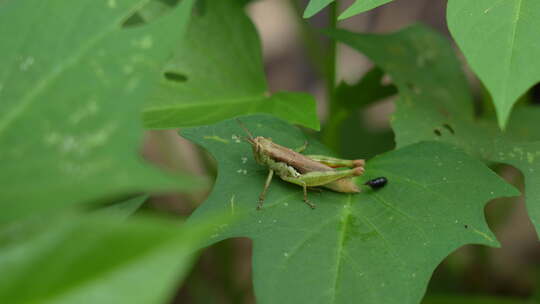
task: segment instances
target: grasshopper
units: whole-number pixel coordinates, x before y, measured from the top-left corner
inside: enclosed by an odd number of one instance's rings
[[[254,137],[239,119],[238,122],[248,135],[247,142],[251,144],[256,162],[264,166],[268,167],[269,170],[263,190],[260,195],[257,207],[258,211],[262,208],[266,194],[275,173],[283,180],[303,187],[303,199],[306,204],[312,208],[316,206],[310,202],[307,197],[307,187],[323,187],[337,192],[348,193],[357,193],[361,191],[351,178],[364,174],[365,161],[361,159],[353,160],[342,159],[321,155],[305,155],[301,154],[307,147],[307,142],[301,147],[293,150],[275,143],[271,139],[260,136]],[[351,168],[352,169],[338,170],[334,168]]]

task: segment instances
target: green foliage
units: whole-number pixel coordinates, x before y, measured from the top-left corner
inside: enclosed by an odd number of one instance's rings
[[[356,0],[352,5],[347,8],[344,12],[340,14],[339,19],[342,20],[367,11],[390,2],[394,0]]]
[[[368,11],[377,7],[393,1],[394,0],[355,0],[355,2],[339,15],[338,19],[341,20],[346,19],[355,15]],[[304,18],[309,18],[319,12],[323,9],[329,4],[335,1],[333,0],[310,0],[310,1],[304,12]]]
[[[99,212],[105,214],[114,215],[118,219],[126,219],[137,211],[145,202],[148,198],[148,195],[141,195],[126,200],[121,202],[119,202],[107,207],[99,209],[98,213]]]
[[[244,12],[242,4],[236,0],[208,0],[200,2],[196,8],[186,36],[175,50],[173,58],[165,65],[164,74],[157,89],[151,97],[143,112],[145,126],[151,128],[170,128],[208,124],[239,115],[259,112],[272,114],[298,124],[318,130],[320,125],[316,117],[315,100],[309,95],[304,93],[282,92],[270,95],[264,75],[259,38],[253,25]]]
[[[508,298],[482,297],[455,296],[451,295],[441,296],[429,297],[422,302],[422,304],[453,304],[457,303],[462,304],[532,304],[532,302],[521,300]]]
[[[2,107],[0,114],[0,183],[2,187],[0,194],[0,222],[15,219],[21,216],[70,204],[87,202],[106,197],[113,197],[139,191],[193,188],[196,184],[192,178],[167,176],[146,164],[136,155],[142,130],[138,118],[140,108],[169,53],[180,36],[189,16],[192,1],[185,1],[168,15],[146,26],[126,29],[122,28],[122,22],[145,1],[55,1],[39,2],[18,0],[2,2],[0,8],[0,35],[4,38],[0,48],[0,79]]]
[[[322,10],[331,3],[335,1],[333,0],[310,0],[304,12],[303,17],[305,18],[309,18],[316,14]]]
[[[207,236],[209,231],[207,225],[202,224],[195,228],[186,229],[175,223],[163,220],[139,218],[121,222],[117,216],[106,216],[102,215],[96,217],[80,216],[57,216],[52,218],[38,218],[2,227],[0,231],[0,268],[2,272],[0,279],[0,303],[24,303],[165,303],[175,289],[176,284],[189,268],[195,250]]]
[[[390,84],[383,84],[383,80],[384,72],[378,68],[374,68],[368,72],[355,84],[351,85],[345,82],[340,83],[335,90],[335,100],[333,106],[344,108],[346,110],[351,111],[371,104],[375,102],[393,95],[397,92],[396,87]]]
[[[275,179],[270,187],[263,210],[255,210],[257,199],[266,178],[266,169],[255,163],[250,145],[237,138],[245,133],[234,119],[213,125],[182,130],[182,135],[204,146],[217,159],[219,172],[213,192],[204,204],[197,209],[191,220],[196,221],[218,214],[234,214],[238,219],[234,224],[215,226],[218,231],[212,238],[214,242],[230,237],[246,236],[254,240],[254,283],[259,303],[350,303],[350,299],[363,299],[363,303],[418,303],[422,297],[431,273],[446,255],[464,244],[472,243],[496,246],[497,242],[484,221],[483,210],[485,202],[496,197],[518,195],[517,191],[503,181],[482,164],[449,145],[432,142],[416,144],[374,158],[366,164],[366,174],[358,180],[359,184],[379,176],[387,177],[390,184],[376,192],[363,185],[363,193],[353,195],[326,191],[310,194],[310,200],[318,206],[314,211],[302,202],[302,188]],[[271,137],[276,143],[291,147],[301,146],[306,139],[299,130],[280,120],[267,116],[248,116],[240,119],[255,136]],[[310,139],[307,154],[330,154],[318,143]]]
[[[484,220],[484,206],[490,199],[520,195],[518,191],[485,166],[500,163],[511,165],[523,172],[528,215],[540,235],[540,134],[537,130],[540,107],[531,107],[532,95],[524,93],[540,80],[538,36],[540,4],[537,0],[491,1],[448,0],[448,28],[471,66],[485,86],[485,98],[476,104],[459,62],[448,40],[420,25],[387,35],[360,34],[334,28],[337,21],[388,3],[393,0],[356,0],[337,17],[338,4],[332,0],[310,0],[303,16],[309,18],[331,4],[330,26],[324,33],[333,39],[327,49],[299,13],[307,46],[311,48],[327,87],[328,117],[320,137],[324,145],[291,124],[319,130],[314,97],[302,92],[269,92],[257,31],[244,10],[249,0],[96,0],[62,1],[0,0],[0,101],[0,299],[0,303],[164,303],[170,300],[190,265],[198,248],[232,237],[248,237],[254,241],[253,274],[257,303],[428,303],[521,303],[515,299],[456,296],[431,296],[422,300],[433,270],[452,252],[465,244],[500,245]],[[214,190],[184,225],[157,218],[143,218],[134,214],[155,191],[195,191],[202,181],[192,176],[166,174],[141,160],[139,149],[143,127],[154,129],[189,127],[180,133],[214,155],[218,169]],[[243,128],[233,118],[239,116],[255,136],[271,138],[277,143],[294,149],[309,141],[308,153],[368,159],[363,176],[354,179],[363,192],[353,195],[324,190],[307,194],[317,208],[312,210],[302,202],[302,188],[274,178],[261,211],[255,210],[268,170],[255,162]],[[368,56],[377,65],[357,83],[335,85],[335,43],[340,41]],[[362,127],[365,108],[398,93],[391,130],[375,131]],[[368,180],[383,176],[390,182],[376,191],[363,184]],[[205,290],[205,299],[222,300]],[[207,161],[208,172],[215,172],[214,162]],[[232,291],[233,302],[243,298]],[[224,217],[233,217],[237,221],[223,222]]]
[[[403,31],[385,36],[358,34],[342,31],[336,31],[329,33],[333,37],[364,53],[391,76],[399,91],[400,99],[396,104],[397,108],[392,124],[396,137],[396,142],[399,147],[426,140],[435,140],[448,142],[461,147],[471,155],[488,162],[496,162],[509,164],[521,170],[525,178],[525,193],[529,215],[536,229],[540,234],[540,190],[537,186],[540,182],[540,139],[536,127],[540,109],[528,106],[516,109],[507,131],[502,133],[493,119],[478,119],[473,117],[472,100],[463,75],[448,43],[437,34],[422,27],[413,27]]]
[[[465,0],[449,0],[447,11],[448,27],[459,46],[468,60],[470,65],[492,94],[501,128],[505,128],[513,106],[520,96],[526,92],[531,86],[540,81],[540,66],[536,64],[540,51],[535,39],[537,35],[537,29],[540,25],[540,2],[533,0],[502,1],[484,0],[473,1]],[[339,19],[345,19],[388,3],[393,0],[357,0],[339,15]],[[311,0],[305,10],[304,17],[309,18],[334,1],[330,0]]]
[[[540,26],[540,2],[536,0],[526,0],[504,1],[482,0],[473,1],[465,0],[449,0],[447,10],[448,26],[454,38],[466,57],[471,67],[482,81],[492,95],[497,112],[499,124],[502,128],[506,127],[513,106],[520,96],[540,80],[540,65],[538,61],[540,50],[537,39]]]
[[[382,84],[383,73],[379,68],[375,68],[370,71],[356,83],[352,85],[343,82],[338,85],[335,90],[332,106],[332,113],[325,125],[322,136],[323,141],[327,146],[340,155],[344,157],[359,158],[369,158],[393,148],[393,135],[388,131],[372,131],[362,126],[362,122],[358,118],[366,107],[376,102],[393,95],[397,92],[396,87],[389,84]]]

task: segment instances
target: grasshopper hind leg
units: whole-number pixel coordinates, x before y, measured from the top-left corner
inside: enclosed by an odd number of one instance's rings
[[[365,163],[365,160],[361,159],[352,160],[335,158],[323,155],[304,155],[307,157],[313,160],[321,163],[333,168],[337,168],[344,167],[351,168],[364,167]]]
[[[316,206],[308,200],[307,195],[307,186],[304,182],[302,186],[303,188],[304,201],[310,208],[315,209]]]
[[[302,178],[284,176],[280,176],[282,179],[291,183],[301,186],[303,189],[303,199],[304,201],[310,208],[315,209],[316,206],[308,200],[307,195],[308,184],[304,181],[300,179]],[[311,189],[312,189],[312,187],[308,187]]]
[[[309,191],[313,191],[319,193],[320,195],[323,191],[322,189],[315,187],[308,187],[307,190]]]

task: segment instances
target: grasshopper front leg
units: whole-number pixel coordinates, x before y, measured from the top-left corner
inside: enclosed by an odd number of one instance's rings
[[[262,192],[259,197],[259,201],[257,206],[257,210],[259,210],[262,208],[265,198],[265,196],[271,182],[274,172],[274,170],[270,169],[268,175]]]
[[[307,188],[308,186],[306,182],[302,181],[302,177],[290,177],[284,176],[286,177],[280,177],[284,180],[302,186],[303,190],[304,201],[310,208],[315,209],[316,206],[309,201],[307,197]]]

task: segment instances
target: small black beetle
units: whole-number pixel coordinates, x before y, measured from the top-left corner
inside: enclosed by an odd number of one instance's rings
[[[383,177],[378,177],[365,182],[364,184],[369,186],[373,189],[375,190],[384,187],[387,183],[388,182],[387,178]]]

